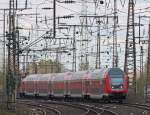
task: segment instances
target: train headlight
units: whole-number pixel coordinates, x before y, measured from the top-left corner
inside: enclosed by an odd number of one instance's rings
[[[110,87],[113,89],[114,89],[114,86]]]
[[[120,88],[122,89],[123,87],[121,84]]]

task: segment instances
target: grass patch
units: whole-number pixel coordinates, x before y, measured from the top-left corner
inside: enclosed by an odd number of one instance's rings
[[[29,113],[27,112],[31,109],[30,108],[23,105],[17,105],[16,108],[17,108],[16,112],[12,112],[7,110],[6,107],[6,105],[5,104],[1,104],[0,107],[0,115],[29,115],[24,113]]]
[[[144,72],[144,75],[139,77],[138,75],[137,84],[137,94],[136,95],[132,92],[134,91],[129,91],[128,100],[126,101],[133,103],[144,103],[145,102],[144,95],[144,89],[146,82],[146,72]]]

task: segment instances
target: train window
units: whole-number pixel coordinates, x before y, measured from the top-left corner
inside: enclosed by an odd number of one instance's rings
[[[73,80],[77,80],[82,78],[82,76],[87,72],[77,72],[79,73],[74,73],[72,79]]]
[[[103,76],[103,72],[104,74],[105,69],[99,69],[101,70],[97,70],[91,71],[92,80],[93,79],[101,79]]]
[[[54,77],[53,81],[64,81],[64,78],[65,74],[60,73],[58,74]]]

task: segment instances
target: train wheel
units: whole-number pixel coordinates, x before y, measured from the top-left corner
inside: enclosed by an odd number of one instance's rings
[[[35,94],[35,98],[38,98],[40,96],[37,94]]]

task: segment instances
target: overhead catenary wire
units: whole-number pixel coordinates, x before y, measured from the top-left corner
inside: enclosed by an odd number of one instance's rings
[[[78,10],[71,10],[73,9],[69,10],[71,9],[67,7],[65,7],[61,4],[56,4],[62,6],[62,8],[67,9],[69,11],[74,12],[71,14],[76,15],[80,15],[80,11],[79,13]],[[47,18],[40,22],[42,23],[39,23],[39,29],[46,26],[44,26],[45,24],[45,20],[47,20],[48,21],[49,19],[48,15]],[[91,37],[96,37],[96,35],[97,31],[93,29],[94,30],[89,30],[88,34],[89,33],[92,33]],[[32,41],[29,41],[29,45],[30,43],[29,47],[30,45],[33,46],[35,45],[34,42]],[[51,27],[51,24],[48,22],[47,23],[48,26],[49,24],[49,28],[47,26],[46,30],[52,28]],[[122,32],[124,27],[120,26],[120,29],[119,27],[117,31],[121,30],[120,31],[122,30]],[[32,20],[25,18],[25,22],[26,21],[32,22]],[[35,43],[39,43],[37,41],[41,42],[40,41],[40,38],[38,38],[38,39]],[[124,3],[126,2],[122,0],[122,5],[126,4]],[[109,3],[109,2],[111,0],[107,1],[109,5],[110,7],[111,5]],[[111,8],[109,7],[107,7],[107,11],[108,9],[111,10]],[[110,32],[112,28],[111,27],[107,29],[109,29]],[[62,31],[62,36],[64,34]],[[49,1],[49,2],[53,2],[51,1],[53,0]],[[110,23],[109,26],[111,25]],[[101,7],[103,7],[102,5]],[[56,26],[58,26],[57,24]],[[23,24],[22,25],[23,27]],[[32,43],[33,42],[33,45]]]

